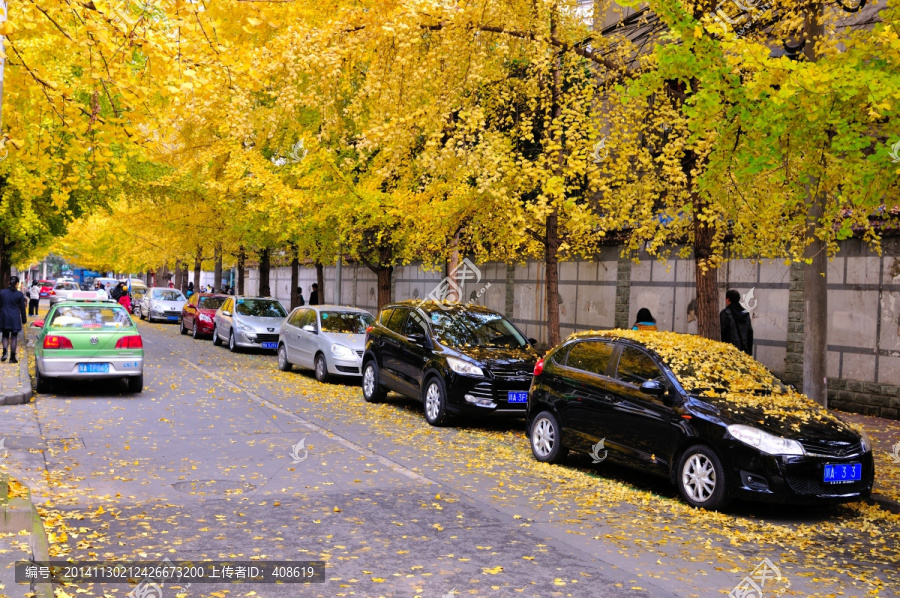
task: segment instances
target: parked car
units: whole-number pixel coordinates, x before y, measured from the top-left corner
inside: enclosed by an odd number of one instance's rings
[[[172,322],[176,322],[180,321],[182,308],[187,299],[184,296],[179,290],[162,287],[151,287],[146,292],[140,304],[139,315],[141,319],[146,319],[152,322],[157,319]]]
[[[376,319],[363,309],[326,305],[295,308],[281,326],[278,350],[278,367],[283,371],[290,371],[295,364],[303,368],[314,370],[316,379],[324,383],[331,375],[360,376],[362,357],[365,347],[367,329]]]
[[[40,285],[40,298],[44,298],[49,297],[55,283],[55,280],[39,280],[38,282]]]
[[[35,388],[37,392],[47,392],[52,381],[58,379],[97,379],[126,378],[130,392],[141,392],[143,385],[143,356],[142,339],[127,311],[121,306],[112,301],[73,301],[65,300],[52,305],[45,319],[33,322],[32,326],[40,329],[35,340],[34,352],[35,360]]]
[[[874,465],[870,441],[864,432],[858,432],[816,403],[784,385],[763,366],[731,345],[684,334],[617,330],[577,334],[552,350],[537,365],[529,399],[526,429],[535,459],[546,462],[560,462],[570,449],[591,454],[595,462],[607,460],[670,478],[688,504],[714,510],[734,497],[774,502],[819,502],[852,500],[870,496],[874,479]]]
[[[453,415],[498,413],[524,416],[534,367],[538,358],[533,339],[528,339],[510,322],[500,314],[484,307],[431,301],[422,303],[407,301],[386,306],[380,313],[377,323],[369,329],[363,361],[362,389],[365,400],[370,402],[382,400],[389,389],[423,402],[426,421],[432,425],[445,425]]]
[[[197,339],[202,336],[211,335],[213,331],[215,314],[228,297],[224,295],[220,295],[204,293],[196,293],[191,295],[187,302],[183,305],[181,316],[181,335],[191,331],[193,338]]]
[[[96,291],[82,291],[78,283],[72,280],[67,280],[59,279],[54,285],[49,295],[50,306],[52,306],[60,301],[72,298],[79,298],[83,300],[90,299],[101,300],[107,297]]]
[[[260,348],[274,351],[278,348],[279,331],[287,315],[286,311],[279,301],[271,298],[257,298],[241,296],[228,296],[226,301],[218,308],[214,317],[213,340],[214,345],[221,345],[223,339],[227,339],[228,347],[233,353],[242,348]]]
[[[148,288],[141,280],[131,279],[127,283],[127,288],[131,298],[132,306],[132,313],[136,315],[145,296]]]

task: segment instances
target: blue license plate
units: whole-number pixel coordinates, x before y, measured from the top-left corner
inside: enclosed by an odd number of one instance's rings
[[[825,464],[824,468],[823,481],[826,483],[848,483],[861,480],[862,469],[860,463],[847,463],[845,464]]]
[[[277,343],[275,342],[263,342],[262,344],[262,348],[265,349],[276,349],[277,347]]]
[[[109,373],[110,364],[106,363],[83,363],[78,365],[78,373]]]
[[[522,392],[508,391],[508,403],[527,403],[528,399],[528,392]]]
[[[168,316],[167,319],[169,321],[178,321],[180,317],[176,316]]]

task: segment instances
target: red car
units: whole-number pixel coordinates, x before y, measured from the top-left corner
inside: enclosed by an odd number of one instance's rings
[[[40,285],[40,298],[44,298],[49,297],[51,292],[53,289],[55,284],[55,280],[40,280],[36,282]]]
[[[180,330],[181,334],[187,334],[190,330],[194,339],[213,334],[214,318],[217,309],[228,299],[226,295],[195,293],[189,299],[182,308]]]

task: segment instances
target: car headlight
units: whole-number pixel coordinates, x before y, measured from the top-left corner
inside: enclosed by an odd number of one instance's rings
[[[798,441],[773,435],[759,429],[749,426],[737,424],[727,426],[728,432],[736,439],[767,454],[774,455],[801,456],[805,455],[805,451]]]
[[[451,370],[459,374],[478,376],[485,376],[481,368],[463,360],[453,357],[447,356],[447,362]]]
[[[871,450],[872,444],[870,439],[868,435],[865,430],[860,430],[860,434],[861,438],[860,438],[862,450],[864,452],[868,452]]]
[[[253,328],[244,323],[240,322],[236,322],[236,326],[240,332],[248,333],[255,332]]]
[[[340,358],[351,358],[355,356],[353,350],[343,345],[337,344],[332,344],[331,348],[331,352],[333,356]]]
[[[209,316],[205,314],[200,314],[199,316],[199,320],[203,322],[211,323],[213,319]]]

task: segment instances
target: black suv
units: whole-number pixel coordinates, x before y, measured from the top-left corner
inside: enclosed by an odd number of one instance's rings
[[[362,387],[365,400],[370,402],[381,401],[389,389],[423,401],[426,420],[434,426],[446,424],[450,416],[458,414],[505,413],[524,416],[534,368],[539,356],[533,347],[534,339],[526,339],[515,326],[500,314],[479,306],[449,303],[404,301],[386,306],[380,313],[377,323],[368,329],[363,364]]]

